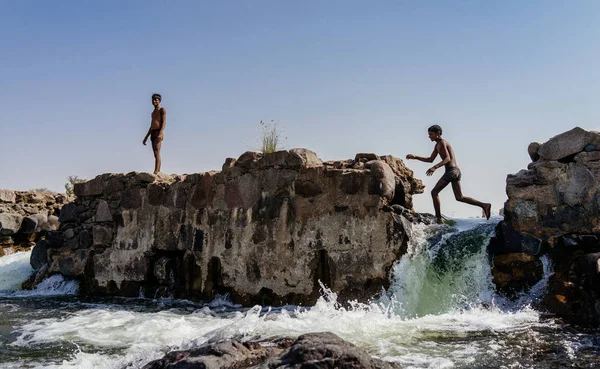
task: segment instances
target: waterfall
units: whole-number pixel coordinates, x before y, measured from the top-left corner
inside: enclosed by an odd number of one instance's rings
[[[503,300],[497,296],[492,281],[487,245],[494,232],[495,223],[474,224],[466,219],[460,227],[450,227],[446,225],[437,225],[431,226],[417,225],[413,227],[411,240],[407,252],[393,267],[389,289],[380,301],[392,303],[394,314],[404,318],[416,318],[431,314],[435,315],[461,311],[475,307],[496,305],[496,300]],[[546,276],[530,293],[539,294],[552,268],[545,268]],[[521,298],[521,305],[532,298]]]

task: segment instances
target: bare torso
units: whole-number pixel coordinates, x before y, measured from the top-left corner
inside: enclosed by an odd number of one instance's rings
[[[451,146],[447,141],[442,139],[438,142],[437,142],[435,147],[441,158],[443,161],[448,156],[450,160],[445,166],[447,169],[450,168],[457,167],[457,165],[455,155],[453,150]]]
[[[163,120],[162,116],[162,112],[163,108],[161,107],[160,109],[156,109],[152,111],[151,116],[151,122],[150,129],[153,130],[157,130],[162,128]]]

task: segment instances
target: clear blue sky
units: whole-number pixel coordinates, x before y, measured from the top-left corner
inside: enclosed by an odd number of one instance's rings
[[[160,92],[169,115],[163,148],[163,171],[167,173],[189,173],[220,169],[226,157],[237,157],[245,151],[258,148],[259,121],[274,119],[285,129],[285,148],[307,147],[326,160],[353,158],[356,152],[372,152],[403,157],[408,153],[427,156],[433,150],[425,129],[436,122],[444,128],[444,136],[453,146],[463,173],[463,193],[493,203],[495,212],[505,201],[505,178],[528,165],[527,145],[532,141],[542,141],[578,125],[589,130],[599,128],[600,66],[600,1],[592,1],[238,1],[0,1],[0,98],[2,102],[0,188],[21,189],[44,187],[61,192],[68,174],[88,178],[107,172],[152,171],[153,161],[150,147],[140,143],[149,125],[152,92]],[[479,216],[479,209],[455,202],[450,187],[442,195],[442,212],[457,216]],[[407,163],[430,189],[442,173],[426,178],[426,163],[411,161]],[[428,193],[416,198],[416,211],[433,211]]]

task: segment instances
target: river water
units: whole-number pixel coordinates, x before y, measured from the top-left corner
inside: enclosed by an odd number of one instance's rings
[[[18,253],[0,258],[0,368],[138,368],[172,350],[190,348],[206,342],[235,338],[245,340],[284,335],[295,336],[308,332],[331,331],[381,359],[400,363],[407,368],[600,368],[600,331],[581,331],[546,318],[530,306],[543,295],[553,265],[544,259],[545,278],[528,293],[511,302],[495,294],[485,247],[498,220],[458,219],[456,225],[415,226],[408,252],[393,268],[389,289],[369,303],[339,303],[335,294],[324,287],[321,298],[311,307],[284,306],[280,307],[257,306],[246,308],[229,303],[226,296],[207,303],[167,299],[84,298],[77,295],[78,284],[56,275],[46,280],[33,291],[20,291],[20,285],[32,272],[29,262],[29,253]]]

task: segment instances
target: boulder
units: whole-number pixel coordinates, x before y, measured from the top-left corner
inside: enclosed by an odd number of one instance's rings
[[[53,215],[50,215],[47,217],[48,221],[48,228],[46,229],[42,229],[45,231],[50,231],[57,230],[59,226],[59,219],[57,216]]]
[[[38,224],[38,222],[36,218],[31,216],[26,216],[28,217],[24,217],[19,232],[25,234],[30,234],[35,232]]]
[[[507,254],[495,255],[493,265],[492,274],[493,282],[496,286],[498,290],[509,296],[513,296],[519,293],[526,292],[533,286],[541,280],[543,276],[543,265],[539,258],[533,255],[522,253],[511,253]]]
[[[504,207],[504,220],[496,229],[496,236],[490,240],[489,251],[494,257],[493,277],[498,289],[505,294],[513,294],[527,289],[541,278],[541,266],[538,258],[544,254],[551,259],[554,270],[548,281],[548,290],[541,302],[541,307],[572,323],[596,326],[600,326],[600,296],[597,264],[600,252],[600,170],[600,138],[597,132],[589,132],[577,127],[569,131],[558,135],[541,145],[537,151],[540,157],[536,162],[534,143],[530,145],[529,151],[534,161],[528,165],[528,169],[507,177],[506,184],[507,201]]]
[[[356,369],[388,369],[401,368],[398,364],[386,362],[372,357],[364,350],[352,344],[329,332],[311,333],[302,335],[290,345],[293,339],[289,338],[277,338],[269,340],[244,342],[232,340],[216,343],[208,343],[198,348],[184,351],[174,351],[169,353],[162,358],[149,363],[142,368],[146,369],[189,368],[239,368],[271,369],[280,368],[298,369],[305,368],[324,369],[333,368]]]
[[[533,163],[539,160],[540,156],[538,152],[540,147],[541,147],[541,144],[537,142],[533,142],[529,144],[528,149],[528,153]]]
[[[264,345],[254,342],[242,342],[235,340],[231,340],[217,343],[210,343],[195,349],[184,351],[178,351],[170,352],[161,359],[146,364],[142,369],[199,368],[234,368],[238,369],[249,368],[256,368],[257,365],[263,363],[268,358],[281,352],[283,343],[278,342],[268,345]]]
[[[372,192],[377,194],[391,201],[394,198],[396,186],[396,178],[390,166],[383,161],[379,160],[373,162],[370,167],[370,171],[373,179]]]
[[[99,176],[91,180],[81,183],[74,183],[74,194],[79,197],[90,196],[95,196],[103,194],[103,180]]]
[[[355,156],[354,161],[359,162],[357,161],[362,161],[367,162],[377,160],[381,160],[380,156],[377,155],[373,153],[357,153]]]
[[[322,160],[318,157],[316,153],[310,150],[301,148],[295,148],[290,150],[291,154],[299,156],[301,159],[304,167],[315,167],[320,166],[323,164]]]
[[[584,166],[590,162],[600,161],[600,151],[585,151],[578,154],[574,157],[574,161],[579,164],[584,165]]]
[[[0,235],[12,235],[18,232],[21,226],[23,220],[23,216],[18,214],[4,213],[0,213]]]
[[[502,221],[496,226],[495,235],[490,241],[488,251],[493,255],[521,253],[536,255],[540,254],[542,251],[541,245],[542,241],[528,234],[517,232],[509,222]]]
[[[60,210],[60,214],[58,218],[59,222],[68,222],[73,221],[77,219],[77,209],[76,211],[77,204],[73,202],[74,203],[69,203],[64,205]]]
[[[235,163],[235,166],[238,166],[246,169],[250,169],[256,167],[258,161],[263,155],[262,153],[251,151],[247,151],[240,156]]]
[[[338,336],[330,332],[323,332],[321,333],[310,333],[299,336],[289,349],[285,350],[279,357],[270,359],[268,362],[260,366],[260,368],[303,368],[308,367],[318,369],[336,368],[355,369],[383,369],[402,368],[397,364],[386,362],[374,358],[364,350],[350,343],[343,340]]]
[[[541,145],[541,147],[537,150],[540,157],[546,160],[560,160],[583,151],[585,147],[595,139],[595,135],[579,127],[576,127],[571,130],[553,137],[548,141]]]
[[[48,264],[48,255],[49,243],[45,240],[41,240],[33,247],[30,258],[30,263],[33,268],[37,270],[43,266]]]
[[[10,190],[0,189],[0,203],[15,203],[16,197],[15,192]]]
[[[33,214],[28,218],[35,219],[36,226],[35,231],[36,232],[40,232],[44,231],[45,232],[58,229],[57,228],[57,222],[55,221],[50,222],[50,217],[45,213],[40,213],[36,214]],[[54,216],[53,216],[51,217],[58,218]]]

